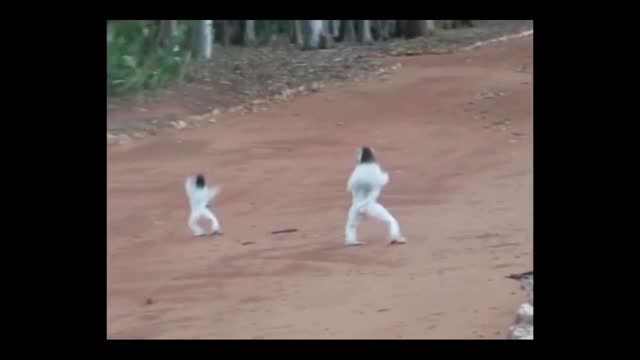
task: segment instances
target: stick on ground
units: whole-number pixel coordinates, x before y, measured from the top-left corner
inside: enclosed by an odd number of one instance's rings
[[[297,232],[298,230],[299,229],[292,228],[291,229],[287,229],[272,231],[271,234],[277,234],[284,233]]]

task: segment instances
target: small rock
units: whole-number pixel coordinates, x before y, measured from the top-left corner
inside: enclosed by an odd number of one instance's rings
[[[210,123],[215,123],[218,121],[214,118],[209,118],[207,121]]]
[[[141,139],[145,137],[146,136],[145,133],[141,132],[137,132],[133,134],[133,137],[139,139]]]
[[[533,325],[533,306],[528,303],[523,303],[518,310],[517,315],[517,321],[522,324],[531,325]]]
[[[214,116],[216,116],[220,114],[222,112],[217,108],[216,108],[210,113]]]
[[[339,126],[343,126],[345,124],[343,122],[339,122],[335,125]]]
[[[175,122],[177,121],[171,122],[171,124],[172,126],[177,129],[183,129],[187,127],[187,123],[182,120],[178,120],[180,121]]]
[[[145,301],[146,306],[147,305],[149,305],[153,304],[153,300],[151,298],[147,298]]]
[[[118,143],[118,137],[110,133],[107,133],[107,141],[108,145],[113,145]]]
[[[122,134],[118,136],[118,138],[117,143],[122,145],[127,144],[131,142],[131,140],[129,136],[125,134]]]
[[[511,336],[510,334],[511,339],[523,339],[521,340],[533,339],[533,327],[531,326],[526,325],[522,326],[518,325],[519,326],[513,326],[510,328]]]

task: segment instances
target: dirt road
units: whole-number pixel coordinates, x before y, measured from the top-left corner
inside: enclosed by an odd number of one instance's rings
[[[532,269],[531,206],[532,134],[532,36],[455,54],[399,58],[403,68],[387,81],[374,80],[319,92],[253,115],[224,115],[205,128],[170,131],[127,145],[108,148],[108,338],[505,338],[516,309],[527,297],[518,284],[504,275]],[[388,247],[383,226],[369,219],[363,222],[358,235],[367,245],[353,248],[343,247],[345,218],[350,196],[344,187],[355,160],[356,146],[372,145],[392,178],[379,199],[398,219],[409,244]],[[184,177],[198,171],[223,188],[214,205],[225,236],[193,238],[186,224],[188,210],[183,188]],[[297,233],[271,235],[270,231],[298,227]]]

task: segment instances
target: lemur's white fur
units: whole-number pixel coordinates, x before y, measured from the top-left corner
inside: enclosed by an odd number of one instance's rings
[[[383,187],[389,183],[389,175],[375,162],[359,163],[353,171],[348,181],[347,188],[352,194],[352,204],[349,210],[345,233],[346,233],[345,245],[358,245],[362,243],[357,240],[357,227],[362,216],[369,215],[386,224],[388,228],[390,238],[392,243],[403,243],[407,241],[401,234],[397,220],[381,205],[377,201]],[[359,148],[358,155],[358,161],[361,158],[362,152]]]
[[[207,186],[200,188],[196,186],[196,176],[190,176],[185,181],[185,189],[190,205],[190,214],[188,224],[195,236],[200,236],[205,234],[201,227],[197,224],[200,217],[204,217],[210,220],[212,224],[212,228],[211,233],[220,233],[220,226],[218,221],[214,214],[208,208],[209,205],[219,192],[220,188],[216,186],[211,187]]]

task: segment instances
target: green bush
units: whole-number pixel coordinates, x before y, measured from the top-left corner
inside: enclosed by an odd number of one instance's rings
[[[123,21],[110,21],[107,26],[107,88],[108,94],[113,95],[146,89],[153,89],[164,85],[171,80],[182,80],[191,67],[191,52],[187,49],[186,40],[188,29],[188,23],[178,23],[178,30],[164,46],[160,46],[157,37],[158,29],[155,21],[139,20],[127,20]]]

